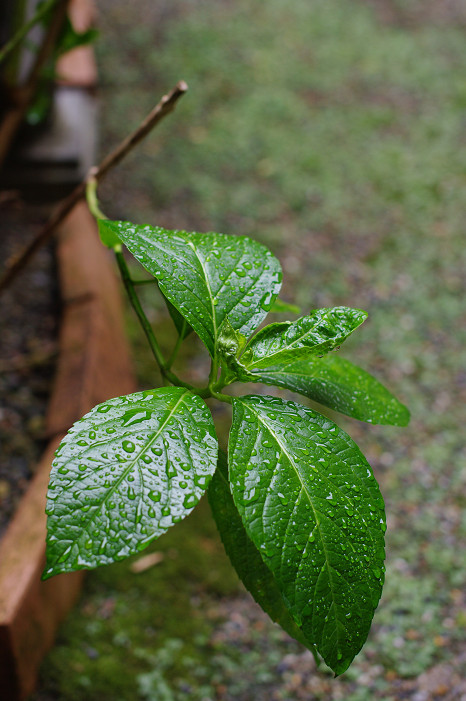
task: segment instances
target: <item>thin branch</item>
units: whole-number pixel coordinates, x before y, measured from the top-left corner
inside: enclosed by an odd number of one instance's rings
[[[58,0],[55,10],[34,63],[24,86],[18,87],[15,91],[15,103],[6,113],[0,125],[0,167],[4,162],[12,142],[35,95],[43,67],[52,53],[66,16],[68,0]]]
[[[16,48],[26,36],[33,27],[45,17],[49,11],[51,11],[58,0],[50,0],[41,5],[32,18],[21,27],[19,29],[13,37],[4,45],[0,51],[0,64],[5,60],[10,53],[16,49]]]
[[[106,157],[96,169],[91,169],[90,175],[94,176],[98,181],[111,169],[117,165],[166,115],[173,111],[177,101],[188,89],[187,85],[184,81],[180,81],[167,95],[163,97],[158,104],[147,116],[139,126],[132,134],[122,141],[118,147]]]
[[[121,274],[122,280],[132,306],[137,316],[147,338],[153,354],[156,361],[162,374],[164,374],[165,366],[165,361],[160,347],[156,339],[151,326],[145,314],[141,304],[135,292],[127,265],[122,252],[115,249],[116,260]]]
[[[91,169],[89,176],[99,180],[112,168],[118,164],[163,118],[173,110],[179,98],[187,91],[188,87],[184,81],[180,81],[168,94],[163,97],[157,105],[135,131],[128,137],[121,142],[119,146],[106,157],[98,167]],[[0,293],[9,286],[18,273],[22,270],[35,253],[48,241],[58,225],[63,221],[78,201],[85,197],[87,177],[60,204],[45,225],[32,240],[12,261],[8,263],[0,280]]]
[[[177,356],[181,346],[184,339],[183,337],[183,333],[179,333],[176,343],[170,356],[166,364],[167,369],[171,369],[172,366]]]

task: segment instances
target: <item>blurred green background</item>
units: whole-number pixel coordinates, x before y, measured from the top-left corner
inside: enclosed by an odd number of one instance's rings
[[[435,4],[413,0],[216,0],[98,0],[100,36],[96,46],[101,76],[101,153],[117,143],[180,78],[191,88],[174,113],[104,183],[99,194],[107,216],[176,228],[254,236],[273,251],[284,267],[283,297],[307,310],[321,306],[346,305],[368,310],[370,320],[344,345],[343,354],[372,372],[409,406],[413,419],[407,429],[368,426],[335,417],[358,443],[373,466],[387,504],[387,581],[368,643],[346,674],[336,680],[324,669],[317,672],[311,656],[266,619],[241,588],[223,553],[206,503],[149,549],[160,563],[137,575],[130,560],[89,574],[83,598],[61,629],[58,643],[43,665],[37,701],[124,701],[342,699],[350,701],[411,698],[415,701],[466,699],[464,646],[465,632],[464,558],[466,461],[462,427],[466,421],[465,197],[466,173],[466,7],[461,0]],[[130,311],[127,315],[141,386],[153,386],[158,379]],[[199,346],[190,342],[182,360],[195,380],[208,366]],[[164,341],[170,325],[159,301],[148,299],[150,315]],[[228,417],[218,413],[222,427]]]

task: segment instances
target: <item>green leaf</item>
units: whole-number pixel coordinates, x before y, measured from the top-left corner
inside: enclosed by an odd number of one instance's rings
[[[143,549],[172,525],[188,515],[204,492],[216,466],[217,456],[217,443],[211,415],[203,400],[182,388],[171,387],[147,391],[113,399],[99,405],[74,425],[59,447],[53,464],[47,499],[48,528],[45,579],[55,574],[111,563]]]
[[[300,307],[294,304],[286,302],[279,298],[277,298],[270,309],[270,313],[285,313],[300,314],[301,310]]]
[[[410,415],[409,410],[376,379],[366,371],[337,355],[327,355],[321,358],[313,356],[283,363],[253,373],[256,377],[255,381],[280,386],[302,394],[335,410],[352,417],[369,423],[405,426],[409,423]]]
[[[88,45],[96,41],[99,36],[99,31],[94,28],[90,28],[82,32],[77,32],[73,27],[68,17],[65,19],[64,25],[60,36],[57,41],[55,48],[55,55],[60,56],[78,47]]]
[[[279,262],[264,246],[248,238],[214,233],[203,234],[180,231],[170,231],[159,227],[137,226],[130,223],[105,221],[101,226],[111,229],[125,244],[146,269],[158,279],[160,288],[163,293],[189,323],[204,342],[210,353],[214,358],[220,329],[227,315],[233,328],[248,336],[266,316],[280,289],[282,276]]]
[[[271,397],[247,396],[233,399],[233,425],[230,433],[229,462],[233,497],[247,532],[276,580],[288,609],[308,641],[315,646],[326,662],[338,674],[343,673],[365,642],[382,589],[383,576],[385,516],[382,497],[369,465],[354,442],[330,420],[298,404]]]
[[[242,334],[234,329],[227,316],[226,316],[221,327],[217,344],[217,349],[221,357],[232,357],[236,358],[241,352],[245,346],[247,341],[246,337]]]
[[[222,369],[222,384],[226,386],[240,377],[243,379],[249,375],[247,369],[238,361],[238,357],[245,345],[247,341],[246,337],[232,327],[229,320],[227,316],[222,325],[218,339],[217,346],[217,350]]]
[[[292,637],[296,639],[311,650],[315,656],[315,648],[308,643],[287,610],[280,592],[271,572],[265,564],[254,544],[247,534],[231,494],[228,477],[227,456],[220,449],[217,469],[208,488],[208,498],[216,524],[227,554],[241,581],[262,609]]]
[[[122,245],[120,239],[115,231],[111,228],[106,225],[107,220],[103,219],[99,219],[97,220],[99,236],[101,241],[105,246],[109,248],[113,248],[118,245]]]
[[[246,347],[241,360],[244,365],[250,370],[260,369],[300,358],[309,354],[322,355],[340,345],[367,317],[367,313],[363,311],[344,307],[314,310],[310,315],[301,318],[293,322],[274,323],[262,329],[251,339]]]

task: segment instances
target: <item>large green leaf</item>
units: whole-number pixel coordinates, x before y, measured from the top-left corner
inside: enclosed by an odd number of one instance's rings
[[[233,328],[248,336],[265,317],[277,296],[281,286],[281,269],[278,260],[262,245],[246,237],[238,237],[215,233],[202,234],[167,230],[159,227],[137,226],[130,223],[104,221],[99,226],[112,230],[149,272],[156,277],[164,295],[178,310],[189,323],[204,342],[213,357],[216,352],[216,345],[222,324],[227,315]]]
[[[234,410],[229,449],[229,466],[233,497],[248,534],[274,576],[288,609],[310,643],[314,644],[328,665],[339,675],[346,669],[365,641],[382,590],[383,576],[385,519],[383,501],[369,465],[353,441],[331,421],[301,405],[271,397],[247,396],[233,399]]]
[[[292,322],[286,322],[270,324],[258,332],[248,343],[241,358],[241,362],[250,370],[260,369],[300,358],[310,354],[321,355],[339,346],[367,317],[367,313],[363,311],[344,307],[317,309],[309,315]]]
[[[312,355],[252,372],[256,379],[252,380],[283,387],[302,394],[335,410],[357,419],[371,423],[405,426],[409,423],[410,415],[408,409],[391,394],[377,379],[361,368],[333,353],[320,358]],[[247,379],[251,381],[251,374]]]
[[[248,536],[232,497],[228,477],[227,456],[223,451],[219,451],[218,467],[209,485],[208,492],[208,498],[214,518],[226,551],[240,579],[262,609],[290,635],[310,649],[315,654],[315,648],[306,641],[303,635],[287,610],[280,592],[271,572],[265,564],[253,542]]]
[[[111,563],[141,550],[192,510],[204,492],[216,467],[217,457],[217,444],[212,418],[206,405],[199,397],[182,388],[163,388],[112,399],[99,405],[74,425],[59,447],[53,464],[47,502],[47,562],[44,579],[58,573]]]

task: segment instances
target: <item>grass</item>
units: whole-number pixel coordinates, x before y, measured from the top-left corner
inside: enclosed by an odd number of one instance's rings
[[[191,87],[174,114],[102,187],[101,197],[109,216],[172,227],[251,235],[268,245],[282,261],[285,275],[284,297],[308,308],[341,304],[367,309],[370,321],[345,344],[344,354],[374,373],[411,407],[413,421],[407,429],[368,427],[346,419],[341,421],[373,464],[386,500],[389,525],[386,589],[367,646],[347,674],[333,682],[325,672],[318,674],[299,648],[250,609],[223,555],[205,506],[151,547],[166,554],[163,563],[137,576],[123,563],[89,574],[83,601],[64,625],[59,642],[44,665],[40,700],[211,699],[395,699],[416,688],[422,675],[444,665],[459,675],[459,651],[464,633],[463,593],[464,567],[459,544],[464,536],[465,451],[460,430],[466,419],[465,268],[464,226],[466,63],[464,28],[453,23],[385,24],[364,1],[318,0],[270,0],[266,3],[180,1],[128,4],[100,0],[102,33],[98,48],[104,95],[102,116],[104,144],[113,144],[143,117],[162,92],[183,77]],[[143,385],[155,382],[145,352],[141,350],[138,368]],[[194,348],[184,356],[195,375],[205,362]],[[154,305],[153,318],[159,320],[162,307]],[[137,351],[143,342],[132,329]],[[168,321],[162,320],[159,327],[164,338]]]

